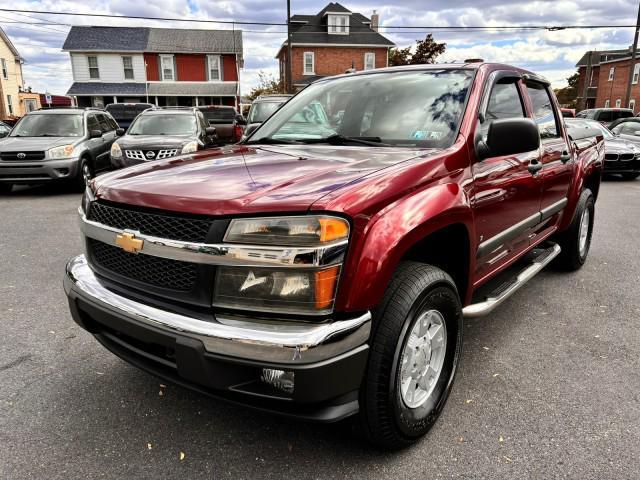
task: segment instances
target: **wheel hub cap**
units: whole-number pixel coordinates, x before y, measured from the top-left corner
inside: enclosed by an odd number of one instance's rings
[[[402,400],[408,408],[417,408],[424,404],[432,393],[437,383],[443,366],[446,350],[446,326],[443,315],[435,310],[429,310],[421,315],[414,324],[402,353],[401,366],[401,392]]]
[[[590,224],[590,214],[588,209],[585,209],[582,215],[581,220],[579,234],[579,253],[583,257],[586,251]]]

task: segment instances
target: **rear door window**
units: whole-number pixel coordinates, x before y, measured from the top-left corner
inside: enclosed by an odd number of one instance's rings
[[[534,119],[538,126],[540,133],[541,139],[556,138],[560,136],[559,132],[558,123],[553,106],[552,100],[547,88],[543,85],[535,82],[528,82],[526,86],[529,97],[530,97],[533,109]]]
[[[607,110],[603,111],[599,111],[595,119],[598,121],[603,122],[610,122],[614,120],[613,115],[611,110]]]

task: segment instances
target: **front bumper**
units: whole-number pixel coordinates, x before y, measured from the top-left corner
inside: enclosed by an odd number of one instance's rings
[[[62,180],[75,177],[79,166],[79,158],[72,158],[70,159],[30,161],[4,161],[0,160],[0,182],[19,184],[42,183],[58,180]]]
[[[620,160],[605,160],[604,165],[603,172],[606,174],[636,173],[640,173],[640,159],[635,159],[626,161]]]
[[[198,391],[263,410],[305,419],[328,422],[340,420],[358,411],[358,392],[366,367],[371,320],[369,312],[356,318],[323,323],[294,323],[290,321],[266,321],[246,318],[217,316],[205,321],[146,305],[115,293],[104,287],[81,255],[68,262],[64,283],[73,318],[82,327],[91,333],[108,349],[125,360],[157,376]],[[281,392],[261,382],[260,377],[263,367],[294,372],[295,386],[292,395]]]

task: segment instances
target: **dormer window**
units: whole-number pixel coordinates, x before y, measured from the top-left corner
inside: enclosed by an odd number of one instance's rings
[[[338,34],[349,35],[349,15],[344,15],[328,14],[328,34]]]

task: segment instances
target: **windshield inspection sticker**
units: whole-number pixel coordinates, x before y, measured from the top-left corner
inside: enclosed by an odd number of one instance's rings
[[[428,137],[427,136],[428,132],[426,131],[420,130],[416,130],[411,134],[410,138],[416,140],[423,140]]]

